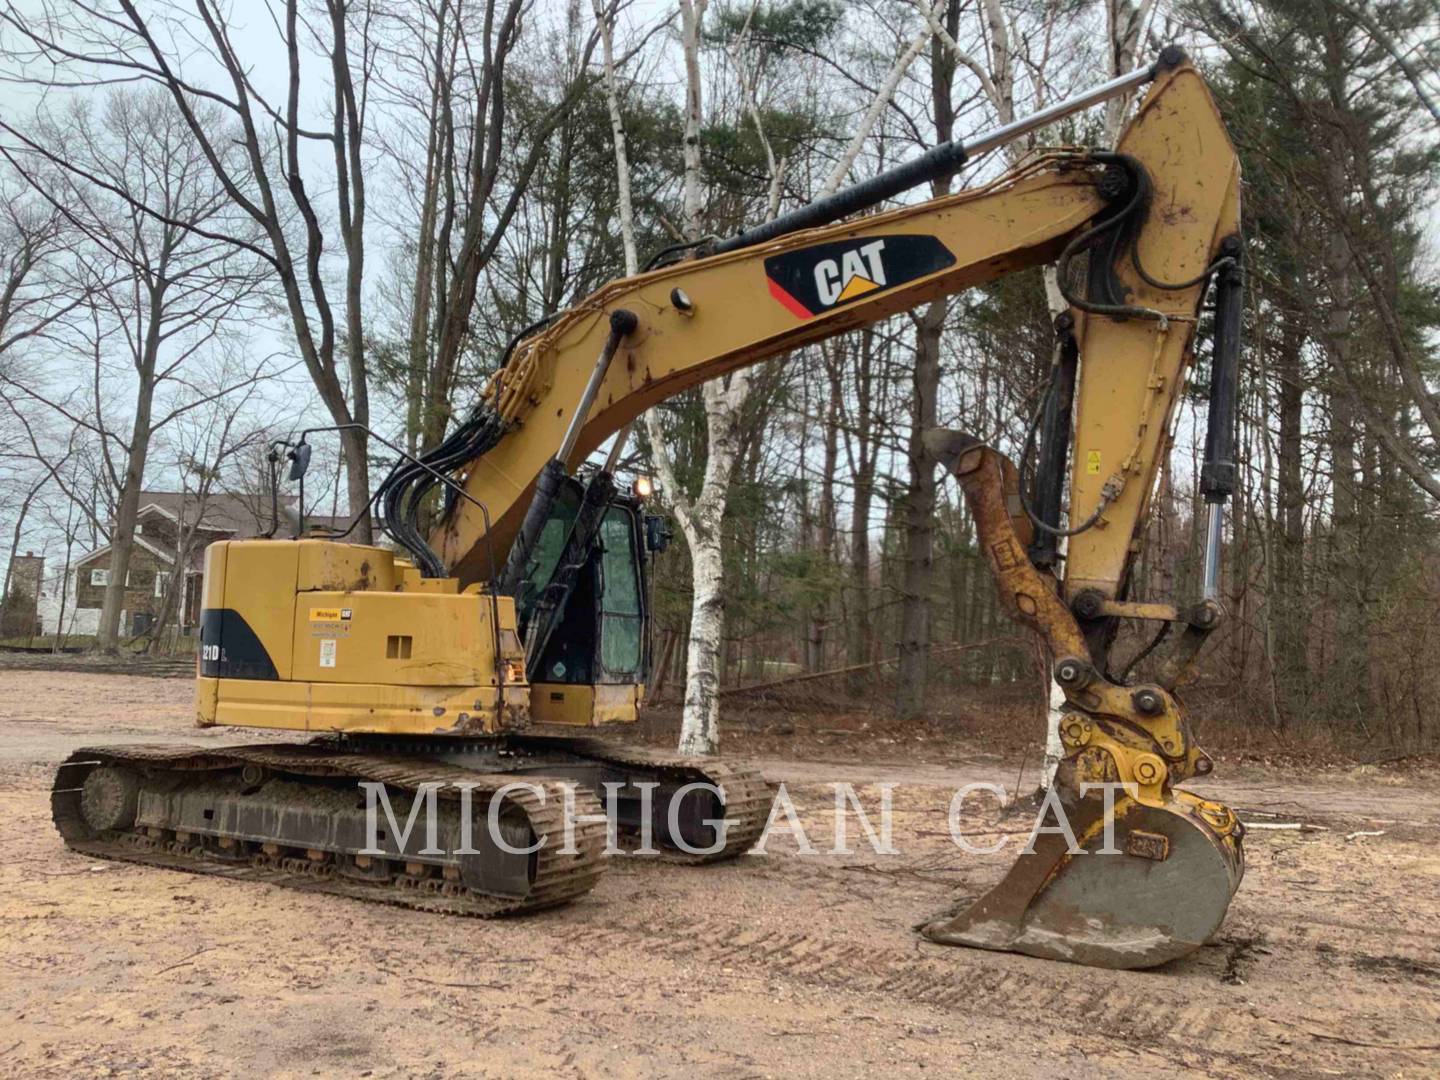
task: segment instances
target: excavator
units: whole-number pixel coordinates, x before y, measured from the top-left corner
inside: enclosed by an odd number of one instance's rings
[[[197,680],[197,723],[307,734],[306,740],[224,747],[124,745],[79,749],[57,769],[52,816],[66,844],[85,854],[454,913],[492,917],[570,902],[595,886],[616,833],[678,862],[713,862],[748,850],[767,824],[772,792],[753,766],[633,747],[596,734],[637,720],[650,664],[648,573],[669,529],[613,477],[618,441],[643,411],[705,381],[1013,273],[1054,263],[1068,309],[1056,318],[1053,360],[1018,463],[965,432],[928,431],[925,445],[960,485],[1007,613],[1043,637],[1064,699],[1055,815],[993,889],[920,926],[925,939],[1112,968],[1151,968],[1197,949],[1220,925],[1243,872],[1242,827],[1230,809],[1177,786],[1212,771],[1213,761],[1196,743],[1176,689],[1225,614],[1218,595],[1224,506],[1236,483],[1234,421],[1243,293],[1239,163],[1203,77],[1173,45],[1151,65],[969,141],[944,143],[884,173],[733,236],[678,245],[514,338],[476,406],[432,451],[400,457],[373,500],[393,548],[297,526],[294,535],[216,542],[206,550]],[[1209,340],[1209,411],[1201,486],[1208,508],[1202,594],[1182,603],[1131,596],[1133,566],[1204,318]],[[1115,149],[1033,149],[998,179],[942,197],[863,214],[1041,126],[1149,84]],[[1123,664],[1111,654],[1122,621],[1154,626],[1148,646]],[[310,431],[283,445],[302,498]],[[1147,682],[1129,675],[1168,638]],[[388,793],[384,825],[372,801],[376,788]],[[580,467],[610,442],[605,468]]]

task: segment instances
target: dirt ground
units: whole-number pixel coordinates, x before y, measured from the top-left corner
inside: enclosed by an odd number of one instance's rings
[[[0,673],[0,807],[9,825],[0,836],[0,1076],[196,1075],[849,1077],[853,1076],[1099,1077],[1145,1070],[1154,1076],[1440,1076],[1440,803],[1435,771],[1336,770],[1314,773],[1221,764],[1220,777],[1200,787],[1259,823],[1304,822],[1315,829],[1251,831],[1246,880],[1215,943],[1157,972],[1111,973],[1008,955],[930,946],[909,929],[919,919],[993,880],[1009,859],[962,855],[946,837],[946,804],[957,785],[980,778],[1014,786],[1019,758],[985,753],[952,735],[920,755],[875,736],[826,736],[824,718],[803,720],[820,733],[750,739],[770,780],[783,783],[821,837],[829,829],[830,781],[856,782],[867,806],[878,806],[878,783],[895,782],[895,855],[799,856],[790,837],[775,838],[768,854],[693,870],[617,858],[593,893],[563,910],[507,921],[461,920],[230,881],[95,861],[65,851],[49,822],[46,792],[53,763],[87,742],[255,742],[254,733],[192,730],[187,680],[8,670]]]

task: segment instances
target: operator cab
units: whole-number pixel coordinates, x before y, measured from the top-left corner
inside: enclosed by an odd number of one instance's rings
[[[536,722],[588,726],[636,720],[650,663],[648,558],[665,547],[671,535],[663,518],[647,513],[639,496],[617,493],[586,511],[586,483],[571,476],[562,487],[537,542],[517,601],[521,636],[525,643],[532,715]]]

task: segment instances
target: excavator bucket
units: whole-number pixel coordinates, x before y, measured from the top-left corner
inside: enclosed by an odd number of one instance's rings
[[[1013,952],[1113,969],[1151,968],[1198,949],[1218,928],[1244,871],[1239,826],[1228,808],[1177,789],[1163,806],[1152,806],[1116,791],[1108,831],[1103,793],[1093,792],[1082,798],[1062,788],[1039,824],[1036,835],[1002,880],[984,895],[919,927],[922,934],[933,942]],[[1056,810],[1068,819],[1061,825]]]

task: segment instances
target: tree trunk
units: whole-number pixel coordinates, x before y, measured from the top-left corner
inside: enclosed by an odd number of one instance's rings
[[[851,588],[853,599],[850,619],[849,662],[853,669],[874,659],[870,585],[871,563],[869,524],[874,492],[875,456],[871,427],[874,416],[871,399],[873,376],[875,333],[871,327],[860,332],[859,363],[855,428],[853,439],[855,449],[849,465],[854,481],[850,524],[851,546]],[[869,677],[867,672],[855,670],[848,680],[850,692],[856,694],[862,692]]]
[[[61,652],[63,642],[67,639],[66,618],[69,607],[70,595],[71,558],[73,547],[73,537],[67,535],[65,558],[60,578],[60,602],[58,616],[54,631],[51,652],[57,654]]]
[[[340,433],[345,460],[347,497],[349,505],[349,512],[352,516],[359,513],[367,507],[371,497],[369,480],[368,439],[365,432],[352,429]],[[373,542],[371,515],[365,514],[352,539],[357,543],[368,544]]]
[[[843,391],[838,355],[825,356],[828,391],[823,435],[824,441],[820,496],[815,533],[815,551],[819,555],[821,566],[828,570],[835,558],[836,522],[835,476],[838,464],[838,441],[839,413]],[[817,590],[818,597],[810,613],[807,630],[806,671],[821,671],[825,665],[825,646],[830,621],[832,600],[830,589]]]
[[[15,557],[18,553],[23,534],[24,526],[34,499],[49,476],[43,476],[38,482],[28,490],[21,503],[12,533],[12,542],[10,546],[10,558],[5,567],[3,584],[0,584],[0,612],[3,612],[10,599],[11,575]],[[37,586],[36,602],[38,606],[39,592],[43,579]]]
[[[1358,428],[1352,394],[1341,384],[1332,393],[1329,437],[1333,476],[1332,485],[1333,582],[1336,595],[1336,627],[1335,660],[1329,671],[1331,689],[1343,691],[1358,717],[1368,714],[1369,681],[1365,661],[1364,557],[1361,550],[1356,481]],[[1331,305],[1326,321],[1326,344],[1336,382],[1343,382],[1341,372],[1350,361],[1346,353],[1352,317],[1353,291],[1350,262],[1342,238],[1332,233],[1326,245],[1327,275],[1330,283]]]
[[[924,445],[924,433],[937,424],[941,337],[949,302],[944,298],[931,302],[916,321],[916,351],[912,385],[912,417],[907,457],[909,477],[904,503],[904,564],[902,578],[896,702],[896,718],[907,721],[924,713],[927,703],[931,609],[934,584],[933,559],[937,481],[936,463]],[[931,39],[931,94],[938,144],[953,139],[955,114],[951,93],[957,60],[939,37]],[[946,3],[945,26],[952,40],[958,28],[959,2]],[[950,193],[951,178],[947,176],[932,182],[931,193],[937,197]]]
[[[942,300],[929,304],[917,322],[915,367],[912,382],[913,410],[908,449],[909,482],[903,503],[904,541],[896,701],[896,718],[903,720],[914,719],[924,713],[927,702],[931,603],[937,481],[936,463],[924,445],[923,432],[936,425],[940,364],[940,338],[948,304]]]
[[[133,550],[143,475],[149,440],[148,428],[149,404],[142,410],[137,410],[132,447],[128,455],[124,480],[117,506],[111,537],[109,574],[97,630],[95,649],[108,654],[116,654],[121,634],[121,618],[125,597],[126,582]]]
[[[156,284],[149,289],[144,343],[136,366],[139,380],[133,424],[111,537],[111,555],[108,580],[100,614],[95,649],[110,654],[117,652],[121,631],[121,617],[131,557],[135,546],[135,531],[145,470],[152,433],[151,427],[155,378],[161,341],[161,325],[164,314],[164,285]]]
[[[175,560],[167,587],[162,598],[160,610],[147,635],[146,652],[153,653],[160,651],[162,639],[184,604],[187,585],[187,569],[192,554],[199,522],[204,518],[208,502],[208,490],[198,491],[189,521],[182,505],[176,537]]]
[[[683,754],[715,754],[719,748],[719,671],[725,619],[724,583],[720,522],[716,519],[711,526],[699,526],[690,542],[694,579],[691,624],[687,653],[687,676],[679,751]]]
[[[1275,361],[1279,428],[1277,491],[1279,524],[1274,577],[1276,595],[1273,601],[1279,718],[1282,728],[1305,714],[1308,703],[1309,674],[1306,653],[1308,613],[1304,583],[1304,519],[1305,497],[1303,470],[1303,379],[1301,350],[1304,336],[1302,328],[1293,313],[1285,316]]]

